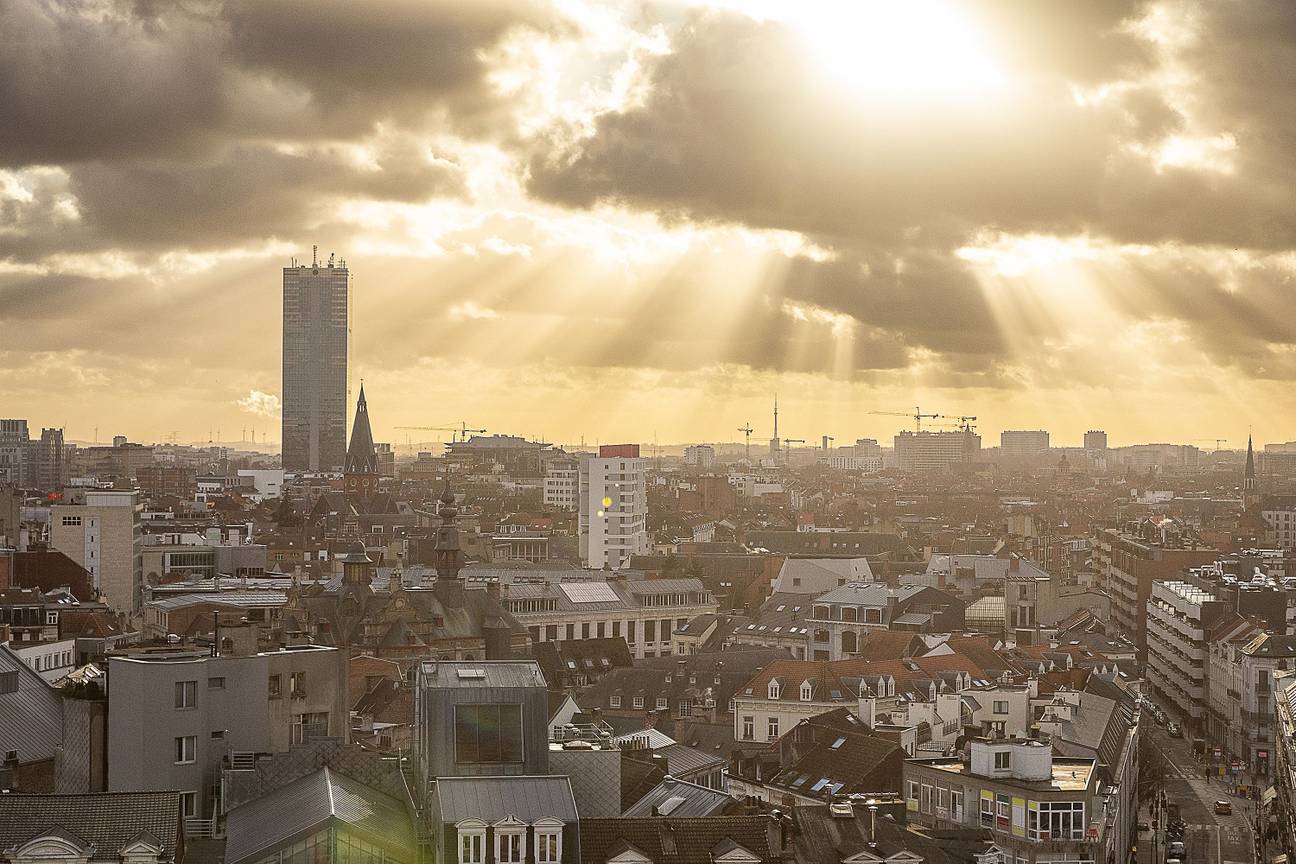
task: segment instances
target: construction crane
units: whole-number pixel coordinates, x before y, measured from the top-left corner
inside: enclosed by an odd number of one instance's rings
[[[1214,449],[1218,451],[1222,448],[1219,446],[1223,443],[1227,443],[1229,439],[1221,438],[1197,438],[1195,439],[1188,439],[1193,442],[1214,442],[1215,446]]]
[[[882,416],[909,417],[913,419],[918,432],[922,432],[922,421],[925,419],[940,419],[942,415],[935,413],[922,414],[920,407],[915,407],[914,412],[871,411],[866,413],[871,415]]]
[[[798,439],[784,438],[783,441],[785,454],[790,454],[790,444],[806,444],[806,439]],[[785,462],[787,458],[785,455]]]
[[[466,422],[461,422],[459,427],[412,426],[399,426],[394,428],[404,431],[437,431],[444,432],[448,431],[452,433],[452,443],[456,443],[461,440],[466,441],[469,434],[474,433],[484,434],[487,430],[483,429],[471,429],[466,426]]]
[[[822,438],[822,448],[826,453],[830,448],[830,444],[835,441],[835,436],[823,435]]]
[[[961,415],[958,419],[959,427],[964,431],[972,432],[973,430],[972,423],[978,419],[975,415]]]
[[[745,437],[745,457],[746,461],[750,462],[750,436],[754,431],[749,422],[742,427],[740,427],[736,430],[743,433]]]

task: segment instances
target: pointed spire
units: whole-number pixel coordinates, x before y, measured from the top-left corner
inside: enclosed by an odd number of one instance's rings
[[[377,456],[375,451],[363,383],[361,383],[351,435],[344,465],[344,474],[378,474]]]
[[[1248,443],[1246,461],[1244,476],[1246,478],[1255,479],[1255,470],[1253,444],[1250,432],[1248,438]]]

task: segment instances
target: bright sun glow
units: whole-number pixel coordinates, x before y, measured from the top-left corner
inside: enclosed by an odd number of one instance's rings
[[[803,35],[815,57],[830,76],[852,90],[906,97],[920,93],[925,96],[947,96],[965,100],[984,96],[1001,87],[1006,80],[976,24],[951,0],[857,0],[849,3],[836,0],[811,0],[797,3],[780,3],[781,9],[772,9],[770,17],[785,20]]]

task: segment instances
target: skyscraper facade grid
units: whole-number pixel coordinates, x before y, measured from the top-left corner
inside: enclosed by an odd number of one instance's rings
[[[349,274],[344,262],[336,266],[331,257],[328,263],[294,266],[283,269],[282,464],[286,471],[337,471],[343,467],[345,456],[348,304]]]

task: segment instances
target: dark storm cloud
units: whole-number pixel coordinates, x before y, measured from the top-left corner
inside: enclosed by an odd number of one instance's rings
[[[929,244],[959,242],[970,231],[989,225],[1005,230],[1074,231],[1099,217],[1101,184],[1108,157],[1131,123],[1124,111],[1080,106],[1071,96],[1069,80],[1056,70],[1013,79],[1014,104],[1005,109],[991,101],[929,105],[922,97],[878,106],[825,77],[793,30],[777,22],[756,22],[736,13],[700,12],[680,33],[672,51],[650,70],[650,93],[644,105],[599,116],[594,133],[567,153],[542,153],[533,158],[531,188],[538,195],[576,207],[608,200],[694,219],[728,221],[800,231],[837,242],[892,244],[921,232]]]
[[[35,179],[30,201],[0,201],[0,214],[10,215],[10,231],[0,233],[0,259],[33,262],[55,253],[86,252],[110,248],[145,254],[172,248],[209,249],[290,237],[321,222],[321,205],[334,200],[367,199],[407,202],[463,193],[463,176],[455,164],[437,159],[415,139],[391,141],[376,154],[375,164],[360,166],[327,146],[290,154],[263,146],[233,145],[204,159],[89,162],[76,166],[68,176],[45,172]],[[74,200],[79,219],[68,218],[66,208]]]
[[[230,53],[241,67],[287,80],[310,92],[321,114],[334,118],[381,115],[418,116],[441,105],[460,121],[470,126],[483,122],[483,115],[500,106],[485,82],[489,66],[482,56],[483,50],[498,44],[508,33],[524,28],[537,32],[570,33],[574,30],[549,4],[530,0],[473,0],[469,2],[428,2],[424,0],[365,0],[279,0],[234,0],[223,5],[222,17],[230,26]]]
[[[591,133],[564,151],[532,154],[529,187],[539,196],[573,208],[610,203],[656,212],[664,218],[731,223],[798,231],[840,254],[837,263],[800,262],[787,277],[787,293],[894,334],[901,342],[968,357],[987,370],[1008,347],[970,270],[952,252],[985,233],[1087,235],[1123,243],[1242,248],[1264,252],[1296,247],[1296,89],[1296,4],[1280,1],[1169,4],[1165,19],[1172,25],[1199,24],[1197,39],[1173,48],[1175,62],[1191,77],[1192,128],[1158,78],[1159,49],[1137,35],[1134,23],[1148,9],[1137,2],[987,2],[971,4],[1011,82],[1007,104],[857,103],[840,87],[827,84],[788,27],[715,10],[695,15],[648,70],[645,101],[598,117]],[[1221,269],[1196,269],[1174,257],[1159,265],[1139,263],[1129,281],[1114,288],[1113,305],[1135,320],[1180,321],[1212,360],[1255,370],[1277,368],[1272,360],[1292,343],[1291,328],[1273,320],[1291,286],[1287,270],[1271,264],[1245,273],[1241,293],[1225,284]],[[1154,153],[1171,134],[1237,141],[1226,171],[1157,163]],[[887,262],[892,257],[924,261],[924,266],[889,280]],[[1073,88],[1095,88],[1105,82],[1122,82],[1102,99],[1077,100]]]
[[[270,136],[298,141],[361,135],[382,119],[420,121],[434,114],[482,131],[484,119],[500,107],[485,81],[490,68],[481,56],[516,28],[555,32],[570,28],[546,2],[523,0],[418,0],[289,0],[273,2],[93,4],[11,0],[0,5],[0,124],[0,165],[61,164],[80,161],[199,154],[226,142]]]

